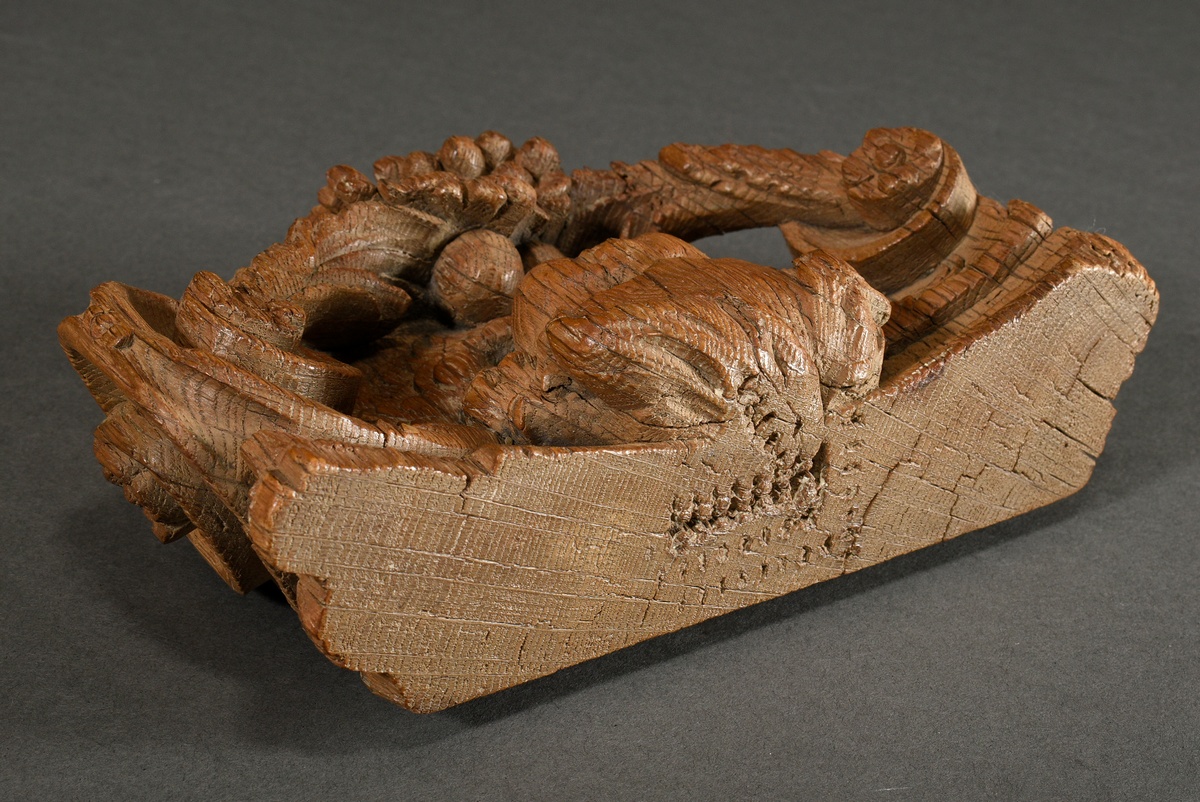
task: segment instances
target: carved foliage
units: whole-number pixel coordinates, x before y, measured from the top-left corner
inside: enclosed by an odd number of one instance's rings
[[[494,368],[483,371],[467,391],[463,407],[469,416],[517,441],[562,445],[655,441],[709,435],[715,427],[740,418],[786,461],[813,456],[819,444],[823,409],[822,388],[860,395],[877,384],[884,348],[882,328],[888,303],[849,267],[824,255],[798,260],[794,269],[781,271],[733,259],[709,259],[684,242],[659,234],[597,246],[574,260],[558,260],[535,267],[519,290],[512,315],[515,349]]]

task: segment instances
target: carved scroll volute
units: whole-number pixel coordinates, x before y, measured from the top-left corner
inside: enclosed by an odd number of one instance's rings
[[[859,226],[835,228],[818,226],[799,218],[780,226],[790,247],[796,255],[822,250],[852,265],[873,287],[887,294],[901,290],[928,273],[953,250],[966,234],[973,219],[979,198],[957,153],[938,137],[914,128],[874,129],[865,136],[863,145],[841,163],[843,193],[863,221]]]
[[[941,140],[928,132],[912,129],[874,129],[865,136],[863,144],[842,163],[842,179],[851,203],[870,227],[880,231],[888,231],[899,227],[912,217],[932,195],[945,163],[945,149]]]

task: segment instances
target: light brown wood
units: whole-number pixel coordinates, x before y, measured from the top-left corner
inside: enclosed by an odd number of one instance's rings
[[[107,416],[96,432],[96,453],[108,476],[143,508],[163,542],[186,537],[235,591],[274,579],[313,640],[332,661],[361,673],[371,690],[415,711],[434,711],[1011,517],[1068,495],[1086,483],[1113,419],[1112,399],[1130,372],[1157,313],[1155,284],[1122,246],[1099,234],[1060,229],[1030,204],[978,197],[955,150],[932,134],[912,129],[876,129],[850,157],[735,146],[668,146],[656,161],[565,174],[551,145],[537,138],[518,148],[499,134],[449,138],[438,152],[380,159],[373,180],[347,165],[331,169],[318,206],[230,281],[200,272],[179,301],[111,282],[95,288],[90,308],[60,325],[62,346]],[[755,226],[779,226],[797,259],[787,271],[707,256],[687,240]]]

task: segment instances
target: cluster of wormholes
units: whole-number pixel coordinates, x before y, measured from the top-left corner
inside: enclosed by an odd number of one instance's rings
[[[811,519],[819,508],[825,482],[822,474],[826,463],[826,449],[824,444],[811,460],[797,455],[793,462],[777,463],[772,473],[762,472],[755,474],[751,480],[735,479],[727,491],[715,484],[708,492],[698,490],[691,495],[677,498],[672,505],[671,523],[667,533],[671,540],[672,550],[677,552],[693,544],[702,543],[714,536],[728,531],[745,522],[766,514],[781,514],[795,523]]]

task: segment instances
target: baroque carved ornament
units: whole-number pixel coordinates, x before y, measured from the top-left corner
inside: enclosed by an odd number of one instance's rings
[[[500,134],[450,138],[438,152],[380,159],[371,178],[348,166],[334,167],[314,209],[230,280],[199,272],[179,300],[116,283],[98,285],[88,310],[61,323],[60,342],[106,416],[94,446],[107,477],[143,508],[162,542],[186,538],[235,591],[275,581],[321,652],[362,675],[371,690],[414,711],[434,711],[1020,514],[1076,492],[1088,479],[1115,414],[1111,401],[1131,370],[1158,311],[1155,284],[1122,246],[1100,234],[1053,227],[1047,215],[1021,200],[1003,204],[977,194],[956,151],[936,136],[916,129],[875,129],[851,156],[734,146],[669,145],[652,161],[565,173],[553,146],[539,138],[517,147]],[[722,232],[778,225],[796,258],[787,270],[707,256],[690,241]]]

